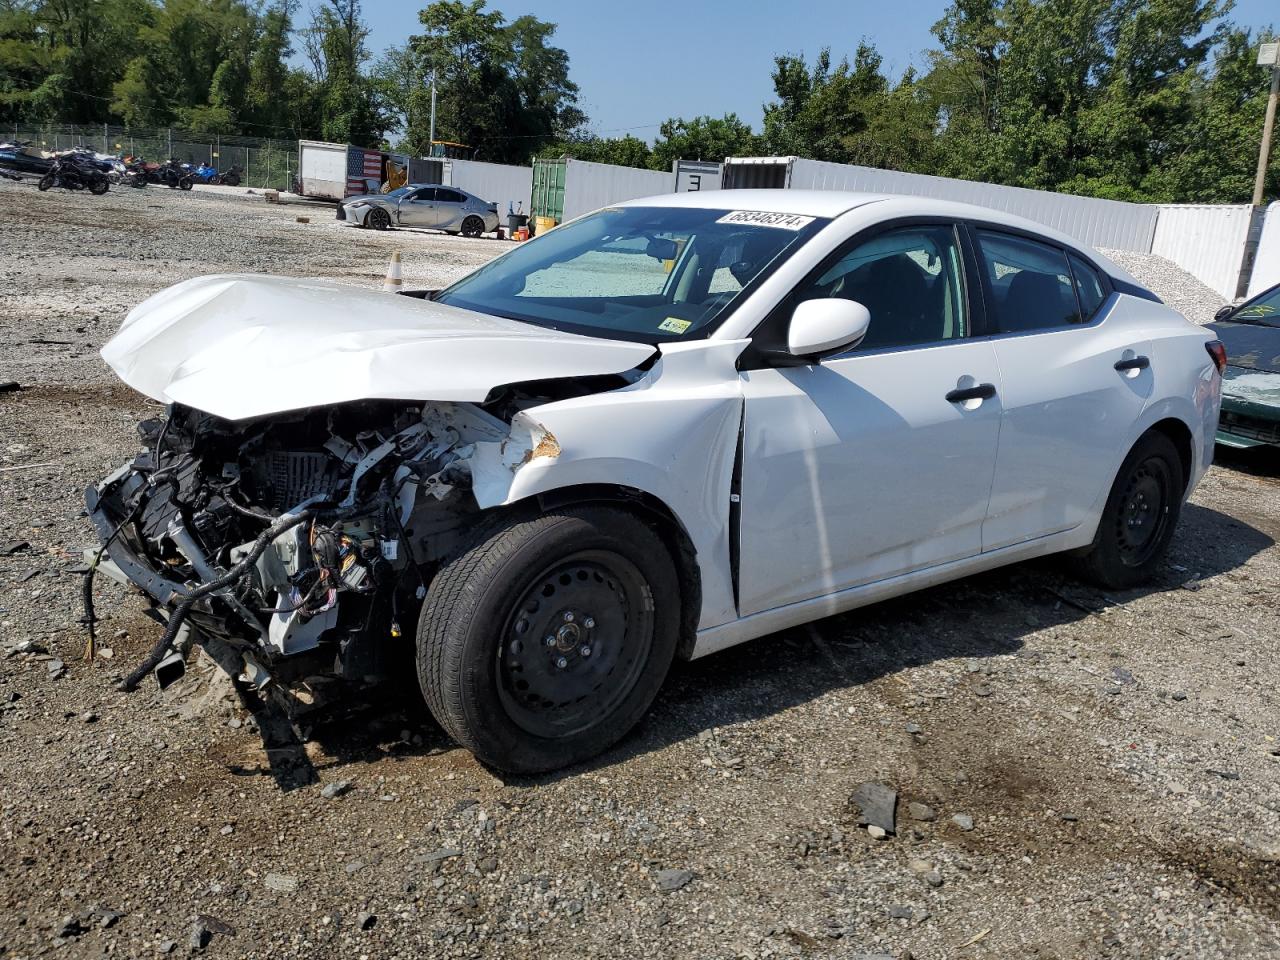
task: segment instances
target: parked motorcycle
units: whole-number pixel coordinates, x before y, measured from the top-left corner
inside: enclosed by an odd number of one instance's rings
[[[226,171],[216,175],[212,182],[216,184],[231,186],[239,186],[241,182],[243,172],[243,168],[238,165],[234,165]]]
[[[87,189],[94,196],[105,194],[110,188],[110,182],[105,173],[94,164],[75,154],[69,154],[54,158],[49,172],[40,178],[37,184],[38,189],[43,192],[55,187],[71,190]]]
[[[194,184],[194,180],[187,167],[175,158],[171,158],[168,162],[159,166],[156,171],[157,181],[167,186],[171,189],[191,190]]]

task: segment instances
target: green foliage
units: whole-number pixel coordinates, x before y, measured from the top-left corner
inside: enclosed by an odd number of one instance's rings
[[[549,145],[538,152],[538,156],[550,158],[567,157],[580,160],[649,169],[653,164],[653,152],[645,141],[628,134],[620,138],[603,138],[587,135]]]
[[[679,159],[720,161],[729,156],[756,156],[762,148],[760,138],[755,135],[748,124],[739,119],[736,114],[729,113],[718,119],[708,116],[696,117],[689,122],[682,119],[669,119],[662,124],[648,164],[654,169],[670,170],[674,161]]]
[[[404,119],[404,146],[415,153],[428,153],[430,138],[430,79],[435,75],[437,92],[435,139],[462,143],[474,149],[476,158],[499,162],[521,162],[549,143],[570,136],[587,119],[577,106],[578,89],[569,78],[567,53],[551,43],[556,26],[525,15],[508,24],[500,11],[487,9],[485,0],[436,0],[418,14],[424,33],[412,36],[406,48],[392,48],[375,69],[384,95]]]

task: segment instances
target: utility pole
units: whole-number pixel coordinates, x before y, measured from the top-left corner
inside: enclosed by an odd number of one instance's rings
[[[1247,297],[1251,283],[1265,212],[1262,206],[1264,195],[1277,107],[1277,101],[1280,97],[1280,42],[1261,43],[1256,65],[1269,67],[1271,71],[1271,81],[1252,199],[1251,217],[1236,291],[1236,299]]]
[[[436,71],[433,69],[431,77],[431,99],[429,129],[429,133],[428,156],[432,156],[435,137],[436,114],[437,104]]]
[[[1255,207],[1262,203],[1278,100],[1280,96],[1280,42],[1263,43],[1260,48],[1257,64],[1261,66],[1269,66],[1271,70],[1271,80],[1269,97],[1266,109],[1262,139],[1252,201]]]

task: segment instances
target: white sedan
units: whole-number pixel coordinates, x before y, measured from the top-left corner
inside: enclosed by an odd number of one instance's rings
[[[102,355],[126,383],[169,406],[166,418],[143,424],[144,453],[86,493],[111,572],[137,585],[167,618],[167,630],[125,685],[174,676],[195,643],[243,683],[287,697],[302,678],[329,677],[364,686],[414,663],[424,697],[442,727],[483,761],[505,771],[540,772],[592,757],[622,737],[648,709],[671,664],[886,598],[1031,557],[1070,552],[1083,574],[1114,589],[1137,585],[1161,564],[1185,500],[1211,461],[1225,356],[1220,345],[1096,252],[1043,226],[985,209],[915,198],[824,192],[754,190],[693,193],[631,201],[579,218],[511,251],[444,290],[397,296],[308,280],[223,275],[183,282],[136,307]]]

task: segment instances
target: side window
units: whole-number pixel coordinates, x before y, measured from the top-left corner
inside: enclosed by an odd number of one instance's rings
[[[413,202],[434,202],[436,194],[436,189],[432,187],[427,187],[418,190],[411,194],[407,199]]]
[[[895,228],[862,241],[856,241],[817,277],[807,280],[798,288],[796,302],[818,298],[837,297],[858,301],[867,307],[872,321],[859,350],[917,345],[962,338],[969,334],[961,254],[954,227],[941,225]]]
[[[437,199],[439,202],[458,203],[463,203],[466,198],[461,194],[455,191],[443,188],[437,189]]]
[[[1097,270],[1072,253],[1069,258],[1075,282],[1075,287],[1082,317],[1086,323],[1093,319],[1106,297],[1106,288]]]
[[[996,331],[1003,333],[1051,329],[1080,323],[1081,319],[1069,263],[1064,252],[1050,245],[1005,234],[978,230],[982,264],[993,294],[993,311]]]

